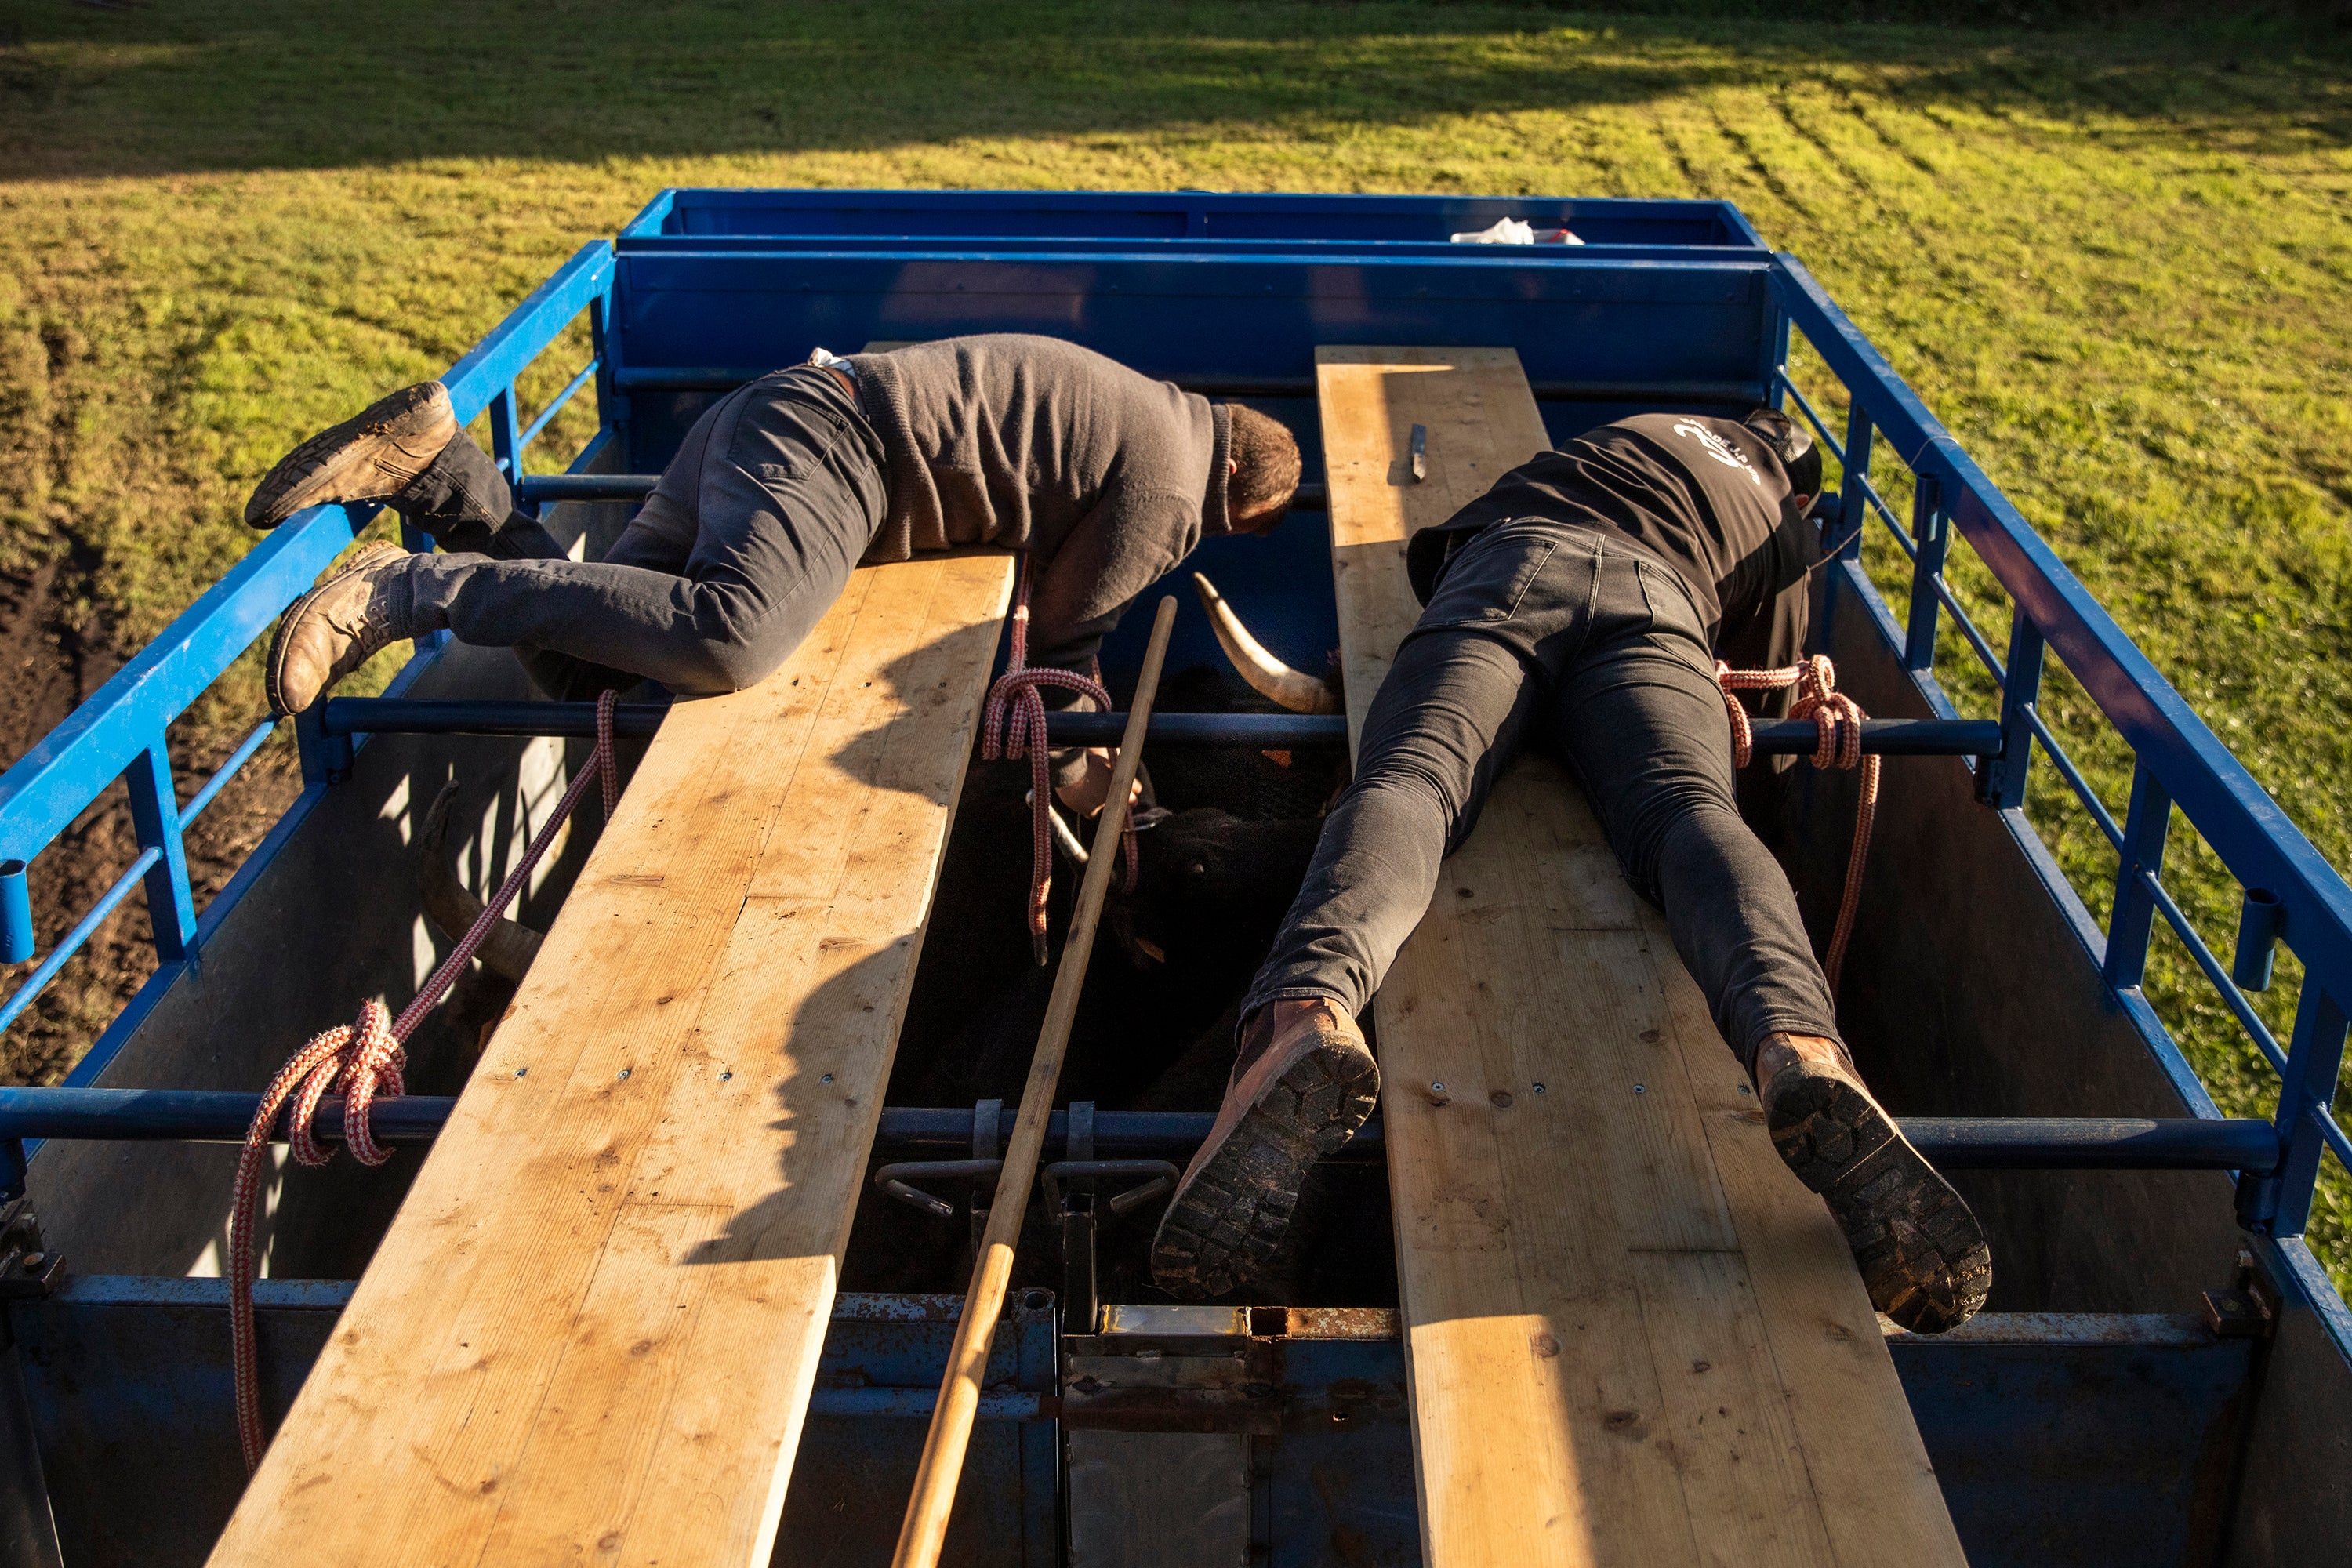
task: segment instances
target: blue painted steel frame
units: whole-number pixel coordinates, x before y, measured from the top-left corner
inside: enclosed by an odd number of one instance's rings
[[[595,351],[562,395],[596,386],[603,427],[577,468],[616,439],[627,458],[635,411],[623,361],[635,344],[648,372],[782,353],[739,314],[709,321],[711,300],[788,292],[810,305],[795,332],[825,321],[887,336],[891,300],[969,299],[947,313],[1024,323],[1041,302],[1083,300],[1095,327],[1115,336],[1148,332],[1184,363],[1153,366],[1160,374],[1295,374],[1296,331],[1170,332],[1167,300],[1214,299],[1222,310],[1321,330],[1352,307],[1349,342],[1419,329],[1455,342],[1517,322],[1532,374],[1571,350],[1576,328],[1639,304],[1681,310],[1682,337],[1645,342],[1646,368],[1697,369],[1713,392],[1793,399],[1850,465],[1832,612],[1849,596],[1897,649],[1935,713],[1957,717],[1934,675],[1935,637],[1945,613],[2003,688],[2000,754],[1979,766],[1979,796],[2000,810],[2021,812],[2036,743],[2119,849],[2122,868],[2111,929],[2098,932],[2019,816],[2020,840],[2193,1112],[2219,1114],[2137,986],[2156,917],[2171,923],[2284,1079],[2274,1123],[2284,1153],[2277,1172],[2242,1184],[2242,1216],[2273,1237],[2292,1278],[2321,1278],[2298,1242],[2322,1152],[2352,1152],[2330,1110],[2352,991],[2352,891],[1795,260],[1765,252],[1744,219],[1721,204],[1561,204],[1556,199],[681,191],[663,193],[613,244],[588,245],[447,375],[460,418],[490,409],[496,456],[512,473],[549,416],[521,425],[513,380],[581,312],[589,311]],[[163,731],[350,541],[369,512],[329,507],[303,514],[267,539],[0,782],[0,866],[31,860],[117,776],[129,780],[142,854],[79,932],[144,881],[164,965],[74,1076],[87,1083],[315,801],[352,743],[305,726],[306,795],[208,910],[192,906],[179,831],[268,733],[259,729],[184,808],[176,803]],[[2223,964],[2181,916],[2159,877],[2170,809],[2182,811],[2247,889],[2263,893],[2265,933],[2291,945],[2305,968],[2302,1013],[2285,1047],[2271,1039]],[[2045,650],[2057,653],[2137,756],[2132,811],[2117,826],[2065,754],[2036,707]],[[1587,247],[1447,247],[1425,238],[1440,218],[1549,209],[1620,235]],[[1970,543],[2017,607],[2007,658],[1998,658],[1941,577],[1952,530]],[[1859,567],[1859,532],[1875,512],[1914,563],[1905,624],[1897,625]],[[1790,331],[1810,342],[1853,397],[1843,443],[1786,377]],[[1913,519],[1899,523],[1867,479],[1871,453],[1883,447],[1918,478]],[[1630,348],[1576,345],[1573,372],[1619,382]],[[26,946],[19,882],[0,887],[0,952]],[[59,963],[65,945],[0,1008],[4,1027]],[[2352,1321],[2331,1292],[2324,1307],[2350,1353]],[[930,331],[967,330],[960,318],[926,321]]]
[[[619,234],[622,249],[701,238],[970,240],[1001,251],[1066,240],[1164,241],[1221,247],[1278,242],[1353,247],[1442,242],[1453,232],[1485,227],[1500,216],[1522,217],[1543,226],[1566,225],[1594,247],[1632,244],[1763,250],[1763,240],[1735,206],[1727,202],[1610,198],[1117,192],[679,188],[660,192]]]
[[[2330,1111],[2346,1044],[2347,999],[2352,999],[2352,889],[1904,383],[1796,258],[1781,254],[1771,269],[1775,298],[1853,398],[1845,528],[1857,540],[1866,507],[1896,524],[1867,479],[1869,441],[1874,435],[1916,475],[1917,500],[1907,550],[1913,568],[1909,626],[1894,628],[1853,550],[1844,552],[1836,585],[1873,608],[1934,712],[1958,716],[1933,675],[1937,611],[1947,608],[2002,691],[2003,752],[1980,773],[1979,796],[2004,811],[2021,812],[2035,742],[2118,851],[2118,881],[2108,931],[2097,932],[2053,862],[2041,869],[2082,934],[2112,993],[2197,1115],[2220,1113],[2140,988],[2156,918],[2164,917],[2283,1081],[2273,1125],[2283,1147],[2278,1170],[2241,1180],[2240,1221],[2267,1237],[2291,1289],[2311,1293],[2342,1351],[2352,1357],[2352,1318],[2302,1241],[2323,1152],[2352,1164],[2352,1148]],[[2293,1040],[2282,1050],[2224,965],[2179,910],[2160,880],[2166,836],[2177,808],[2261,907],[2264,938],[2284,941],[2304,963],[2305,978]],[[2044,651],[2054,651],[2136,754],[2126,821],[2118,826],[2037,711]],[[1941,579],[1944,545],[1956,527],[2011,597],[2015,610],[2008,660],[1999,660]],[[1834,452],[1840,444],[1808,404],[1804,410]],[[2019,815],[2020,842],[2040,845]]]

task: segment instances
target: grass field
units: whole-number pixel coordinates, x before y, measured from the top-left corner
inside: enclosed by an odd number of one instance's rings
[[[1600,16],[1458,5],[638,5],[187,3],[121,12],[17,0],[0,31],[0,564],[58,646],[94,664],[151,635],[251,542],[235,517],[250,481],[286,444],[393,384],[436,374],[562,258],[670,184],[1273,188],[1726,196],[1778,246],[1798,252],[2336,864],[2352,859],[2352,634],[2344,611],[2352,563],[2352,73],[2342,35],[2248,21],[2030,33]],[[2178,951],[2161,942],[2149,988],[2229,1110],[2264,1113],[2272,1080]],[[2113,857],[2053,782],[2034,809],[2095,911],[2105,912]],[[2193,915],[2227,950],[2237,891],[2184,830],[2169,874]],[[2118,809],[2130,761],[2061,678],[2050,708]],[[47,1008],[52,1075],[104,1006],[68,989]],[[259,707],[250,673],[226,682],[189,743],[239,729]],[[2333,1171],[2314,1234],[2345,1273],[2352,1200]],[[2263,1008],[2284,1030],[2291,968]]]

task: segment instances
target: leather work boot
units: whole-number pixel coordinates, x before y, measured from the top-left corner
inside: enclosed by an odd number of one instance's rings
[[[383,398],[355,416],[311,437],[295,447],[261,479],[247,504],[245,516],[250,527],[273,530],[299,510],[325,503],[388,500],[423,472],[457,431],[446,389],[438,381],[415,384]]]
[[[1305,1173],[1317,1159],[1344,1146],[1370,1116],[1377,1102],[1379,1070],[1359,1028],[1333,1002],[1318,998],[1276,1000],[1251,1019],[1218,1118],[1180,1183],[1156,1236],[1151,1263],[1157,1283],[1178,1295],[1196,1298],[1223,1295],[1264,1268],[1287,1229]]]
[[[419,568],[433,559],[384,541],[360,547],[339,572],[295,603],[281,620],[266,664],[266,692],[275,713],[289,714],[303,711],[373,655],[393,642],[443,629],[447,618],[437,607],[420,606],[415,584]]]
[[[1907,1331],[1937,1334],[1963,1325],[1984,1304],[1992,1280],[1990,1250],[1981,1227],[1966,1203],[1906,1138],[1862,1082],[1840,1045],[1821,1037],[1774,1034],[1759,1049],[1754,1076],[1769,1131],[1782,1159],[1808,1188],[1822,1195],[1842,1226],[1874,1307]]]

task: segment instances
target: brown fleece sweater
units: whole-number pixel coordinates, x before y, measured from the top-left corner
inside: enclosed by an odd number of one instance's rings
[[[888,514],[865,557],[868,563],[905,560],[916,552],[992,542],[1027,551],[1036,558],[1031,595],[1033,661],[1082,668],[1124,607],[1208,536],[1230,532],[1224,472],[1230,440],[1227,410],[1074,344],[1036,335],[996,334],[947,339],[851,357],[863,409],[884,440],[890,469]]]

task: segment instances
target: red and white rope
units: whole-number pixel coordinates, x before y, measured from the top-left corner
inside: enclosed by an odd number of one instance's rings
[[[1753,732],[1747,710],[1735,695],[1738,691],[1798,689],[1790,717],[1799,722],[1811,718],[1817,727],[1817,745],[1810,759],[1816,768],[1861,769],[1860,795],[1841,905],[1824,964],[1825,976],[1834,996],[1858,908],[1864,868],[1873,829],[1879,792],[1882,758],[1861,751],[1864,711],[1849,695],[1834,690],[1834,667],[1826,656],[1812,655],[1796,666],[1760,670],[1736,670],[1718,660],[1716,670],[1729,716],[1737,768],[1746,768],[1753,754]]]
[[[1034,958],[1041,966],[1046,960],[1047,906],[1051,882],[1053,847],[1051,813],[1053,794],[1042,689],[1049,686],[1076,692],[1096,701],[1100,711],[1111,711],[1111,700],[1099,680],[1055,668],[1030,668],[1027,663],[1030,583],[1029,561],[1024,555],[1019,574],[1006,672],[992,686],[983,712],[982,731],[983,760],[1030,760],[1032,775],[1033,867],[1027,915]],[[1135,830],[1131,825],[1122,832],[1123,890],[1134,890],[1139,867]]]
[[[269,1145],[281,1111],[286,1112],[287,1138],[296,1163],[313,1167],[327,1164],[334,1151],[318,1141],[312,1122],[321,1100],[334,1093],[344,1097],[343,1136],[354,1158],[367,1167],[383,1164],[392,1152],[373,1138],[370,1113],[373,1100],[404,1094],[404,1041],[449,989],[527,880],[593,780],[600,780],[606,820],[617,806],[619,787],[614,755],[614,692],[599,697],[595,749],[495,896],[396,1020],[380,1000],[363,1002],[356,1022],[322,1031],[294,1054],[263,1094],[242,1148],[235,1180],[228,1244],[236,1414],[240,1443],[249,1476],[257,1469],[268,1442],[260,1414],[252,1291],[259,1263],[252,1240]]]

